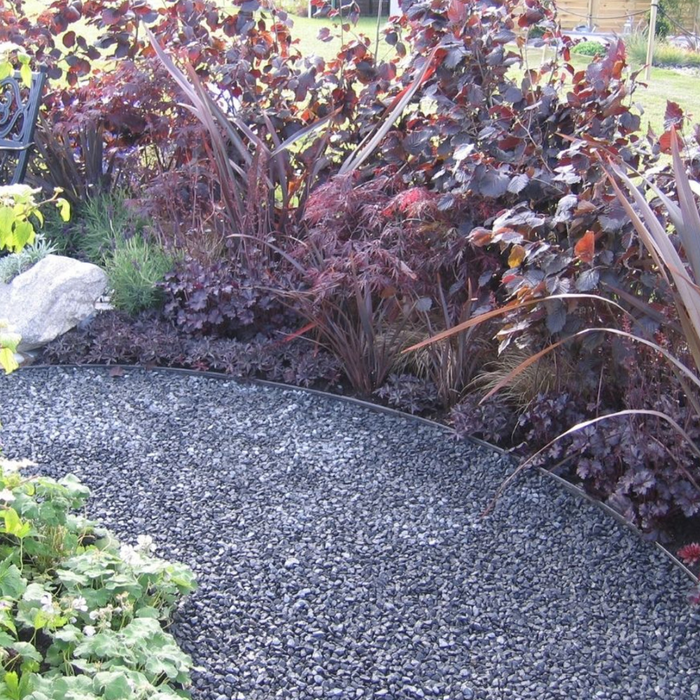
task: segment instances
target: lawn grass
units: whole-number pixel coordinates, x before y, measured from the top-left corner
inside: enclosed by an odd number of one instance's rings
[[[644,132],[649,124],[657,134],[662,133],[667,98],[675,101],[696,120],[700,119],[700,114],[696,108],[696,104],[700,99],[700,80],[695,76],[668,69],[652,68],[650,82],[646,85],[641,85],[631,98],[631,102],[639,107],[642,117],[642,123]],[[315,54],[328,60],[335,56],[344,43],[361,34],[368,36],[374,48],[377,25],[377,17],[362,17],[356,26],[348,32],[342,32],[337,22],[326,18],[305,18],[291,15],[294,25],[292,33],[298,43],[298,47],[304,55]],[[539,65],[548,56],[540,50],[531,50],[526,53],[528,62],[531,66]],[[26,0],[25,4],[29,13],[37,12],[46,7],[48,0]],[[585,68],[591,60],[588,56],[572,55],[571,62],[576,68]],[[332,32],[333,36],[331,41],[323,42],[318,39],[318,33],[320,29],[329,26],[335,26]],[[391,55],[394,51],[380,37],[379,54],[382,59]],[[90,40],[94,38],[95,30],[87,26],[84,30]],[[635,70],[642,67],[636,64]]]
[[[335,57],[342,46],[340,25],[335,21],[325,18],[308,18],[292,16],[294,24],[292,34],[299,42],[299,47],[304,55],[315,54],[320,56],[327,60]],[[356,26],[352,27],[350,32],[343,32],[343,38],[346,43],[361,34],[371,38],[372,51],[375,45],[377,26],[377,17],[361,17]],[[333,41],[323,42],[317,39],[320,29],[333,25],[337,28],[333,29]],[[380,34],[379,51],[379,59],[384,59],[394,54],[394,49],[385,43]],[[382,27],[387,18],[382,18],[381,25]]]
[[[700,80],[695,76],[669,69],[653,67],[651,71],[651,76],[648,83],[643,80],[643,72],[638,77],[639,86],[630,99],[632,104],[637,107],[637,113],[642,114],[642,128],[645,134],[649,124],[657,135],[664,133],[664,117],[667,99],[678,103],[688,115],[693,115],[695,122],[700,118],[696,105],[700,99]],[[540,65],[542,61],[551,59],[552,53],[540,50],[527,50],[526,58],[530,67]],[[583,70],[588,66],[592,59],[586,56],[572,54],[570,62],[575,68]],[[644,66],[632,64],[631,71],[639,70]]]
[[[637,112],[641,114],[643,131],[650,125],[657,135],[663,133],[666,104],[667,99],[675,101],[689,114],[694,115],[696,120],[700,117],[695,105],[700,99],[700,81],[697,77],[670,69],[652,68],[650,82],[640,84],[631,98],[631,103],[637,107]],[[293,34],[299,41],[299,47],[304,55],[315,54],[327,59],[332,58],[341,47],[340,30],[336,31],[333,41],[325,43],[318,40],[317,36],[320,29],[331,24],[331,20],[292,17],[294,23]],[[364,17],[350,33],[345,33],[345,42],[350,37],[361,33],[370,37],[374,46],[377,22],[376,18]],[[528,50],[526,58],[531,67],[540,65],[544,60],[549,60],[552,54],[537,50]],[[571,58],[572,65],[578,69],[585,69],[591,61],[590,57],[573,54]],[[391,54],[393,49],[382,43],[380,36],[380,59]],[[642,66],[638,64],[632,66],[632,70],[639,70]]]

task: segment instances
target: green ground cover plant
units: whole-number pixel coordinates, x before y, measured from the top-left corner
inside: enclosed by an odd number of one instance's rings
[[[117,540],[74,511],[82,508],[90,491],[71,475],[59,480],[24,475],[32,465],[0,459],[0,588],[1,696],[14,699],[45,700],[74,696],[84,698],[184,698],[191,663],[162,625],[182,595],[194,589],[194,578],[187,567],[153,558],[151,539],[142,536],[137,547],[121,545]]]
[[[59,480],[26,474],[35,464],[6,460],[0,452],[0,698],[11,700],[62,700],[66,698],[129,700],[187,698],[191,663],[165,628],[179,599],[196,588],[193,573],[185,566],[153,557],[154,546],[150,536],[139,536],[137,546],[123,545],[110,533],[81,515],[90,491],[71,474]],[[7,374],[18,368],[14,357],[20,338],[0,323],[0,366]]]

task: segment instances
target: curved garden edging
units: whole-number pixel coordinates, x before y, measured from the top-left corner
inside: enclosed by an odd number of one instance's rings
[[[250,384],[305,392],[309,394],[342,401],[386,414],[432,426],[451,433],[449,426],[434,420],[411,414],[392,408],[354,397],[261,379],[232,377],[222,373],[171,367],[155,367],[145,371],[170,372],[187,376],[199,376],[213,379],[234,381],[243,385]],[[608,515],[643,539],[641,531],[610,506],[592,497],[576,485],[542,467],[536,467],[538,473],[551,479],[568,492],[596,506]],[[69,368],[117,368],[121,370],[146,369],[139,366],[119,364],[110,365],[92,364],[64,364],[58,365],[39,364],[24,366],[22,370],[45,369],[54,367]],[[698,585],[700,581],[680,559],[658,542],[651,543],[661,552],[694,583]],[[506,458],[516,461],[508,455],[507,451],[480,438],[467,436],[466,440],[486,448]]]

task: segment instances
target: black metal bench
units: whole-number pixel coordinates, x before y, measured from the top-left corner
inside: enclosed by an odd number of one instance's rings
[[[26,87],[18,72],[0,80],[0,185],[21,183],[25,176],[30,154],[43,88],[47,74],[42,70],[32,73],[31,85]]]

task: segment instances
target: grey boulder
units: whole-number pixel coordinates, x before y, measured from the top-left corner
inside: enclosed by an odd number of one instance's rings
[[[42,346],[79,324],[95,311],[95,304],[107,289],[107,277],[104,271],[96,265],[79,261],[63,256],[49,255],[7,284],[0,284],[0,320],[6,320],[13,331],[22,337],[18,350],[22,352]]]

